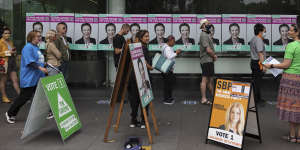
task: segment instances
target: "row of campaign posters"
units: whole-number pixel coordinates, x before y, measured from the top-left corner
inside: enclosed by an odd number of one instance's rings
[[[163,44],[166,43],[166,37],[172,34],[175,36],[176,43],[175,48],[180,48],[185,51],[199,51],[198,42],[202,31],[200,28],[200,20],[206,18],[214,25],[211,29],[211,37],[215,46],[215,51],[219,52],[224,51],[250,51],[249,43],[254,35],[254,25],[261,22],[266,28],[266,35],[264,40],[267,51],[284,51],[285,47],[293,39],[289,39],[287,34],[290,26],[296,23],[296,15],[257,15],[235,14],[212,15],[174,14],[137,14],[133,15],[127,14],[84,14],[62,13],[26,13],[26,34],[33,29],[42,31],[43,41],[46,33],[49,29],[56,29],[56,25],[61,22],[67,23],[67,40],[72,50],[113,50],[112,43],[112,39],[120,30],[122,24],[127,23],[131,26],[131,32],[124,38],[129,38],[135,35],[140,29],[148,29],[150,36],[149,50],[160,50]],[[40,43],[40,47],[44,48],[45,43]]]

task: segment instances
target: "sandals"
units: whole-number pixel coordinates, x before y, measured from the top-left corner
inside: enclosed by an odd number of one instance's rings
[[[299,139],[295,137],[289,136],[283,136],[282,138],[283,140],[287,140],[288,142],[295,143],[300,143],[300,139]]]
[[[211,101],[207,100],[203,101],[201,101],[201,104],[206,105],[211,105],[213,103]]]

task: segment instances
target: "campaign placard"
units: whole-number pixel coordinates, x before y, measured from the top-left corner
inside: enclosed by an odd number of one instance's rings
[[[142,107],[146,107],[153,99],[154,98],[153,95],[150,80],[146,63],[143,52],[141,43],[134,43],[129,45],[132,62],[135,74],[136,80],[140,98],[142,103]]]
[[[98,37],[98,33],[99,35],[98,28],[98,23],[99,18],[97,14],[75,14],[75,30],[74,39],[75,43],[76,44],[72,45],[71,49],[78,50],[88,50],[93,51],[98,50],[98,43],[97,45]]]
[[[148,17],[148,28],[150,39],[149,46],[149,50],[156,51],[161,51],[163,44],[167,43],[167,37],[172,34],[172,15],[170,14],[149,14]]]
[[[266,33],[264,38],[263,41],[265,45],[265,50],[270,52],[272,43],[271,45],[272,25],[272,16],[270,15],[247,15],[247,45],[250,45],[250,42],[255,35],[254,32],[254,28],[255,24],[260,23],[264,25],[266,29]]]
[[[275,52],[284,52],[287,44],[293,41],[293,39],[290,39],[288,36],[288,32],[291,25],[292,24],[296,24],[296,15],[272,15],[272,51]]]
[[[41,32],[41,38],[39,43],[38,44],[39,48],[41,49],[45,49],[45,39],[46,33],[50,28],[50,14],[48,13],[26,13],[26,35],[25,40],[29,32],[35,30]]]
[[[66,29],[66,43],[67,41],[69,45],[73,43],[74,43],[73,36],[74,38],[74,13],[51,13],[50,16],[50,29],[56,30],[57,25],[60,24],[64,26],[62,27]]]
[[[184,15],[178,14],[174,14],[173,17],[172,33],[175,37],[175,44],[174,49],[180,49],[184,51],[199,51],[199,47],[196,41],[195,41],[197,37],[197,16],[192,14],[182,14]]]
[[[113,37],[116,35],[117,31],[115,23],[113,23],[113,20],[111,20],[108,14],[99,14],[99,33],[98,50],[104,50],[108,51],[108,50],[112,51],[113,49]]]
[[[210,36],[213,42],[215,50],[215,52],[221,52],[222,46],[221,48],[222,42],[221,44],[222,32],[222,16],[220,15],[197,15],[197,38],[196,42],[197,44],[200,40],[200,35],[202,31],[201,27],[200,26],[200,22],[202,19],[206,19],[213,25],[211,29],[210,27]]]
[[[58,74],[51,76],[41,78],[39,82],[34,96],[33,101],[25,126],[23,134],[21,138],[23,139],[42,128],[45,124],[46,116],[48,115],[50,108],[52,112],[60,133],[62,140],[65,140],[82,127],[81,123],[70,94],[66,83],[62,74]]]
[[[233,81],[229,80],[217,79],[214,100],[212,108],[209,126],[208,131],[207,139],[211,140],[231,146],[237,148],[242,148],[245,130],[247,116],[251,87],[251,83]]]
[[[246,45],[246,41],[247,41],[246,37],[247,29],[246,24],[247,26],[247,15],[241,14],[223,14],[222,17],[222,51],[248,51],[250,50],[248,45]]]
[[[128,23],[130,26],[130,31],[126,36],[125,35],[126,39],[131,39],[129,38],[133,39],[135,38],[138,31],[143,29],[146,30],[148,29],[148,22],[147,15],[141,14],[128,14],[124,15],[124,23]]]

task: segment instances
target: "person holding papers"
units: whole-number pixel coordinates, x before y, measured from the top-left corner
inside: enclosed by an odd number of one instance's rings
[[[170,105],[174,104],[174,98],[172,97],[173,85],[176,79],[176,78],[173,72],[174,68],[174,65],[173,67],[170,71],[166,73],[162,73],[163,78],[164,82],[164,98],[163,103],[166,104]],[[175,44],[175,37],[171,35],[167,37],[167,43],[165,44],[164,45],[162,49],[162,55],[166,58],[175,61],[175,57],[182,52],[181,51],[180,49],[175,50],[177,51],[175,52],[174,53],[173,47]]]
[[[263,41],[266,30],[265,26],[263,24],[259,23],[256,23],[254,27],[254,32],[255,36],[251,39],[250,43],[250,47],[251,59],[250,65],[252,72],[252,77],[254,88],[255,98],[254,96],[255,101],[259,103],[264,104],[264,102],[261,98],[260,87],[261,89],[262,77],[263,77],[266,70],[266,68],[262,66],[262,64],[266,58],[266,54],[264,42]]]
[[[281,79],[280,84],[278,96],[277,101],[278,99],[277,106],[278,110],[279,120],[286,121],[289,123],[290,131],[288,136],[284,136],[283,138],[290,142],[296,143],[294,142],[300,143],[300,98],[299,100],[300,94],[300,55],[300,40],[299,30],[294,23],[290,28],[288,33],[290,37],[294,39],[294,42],[289,43],[286,48],[283,62],[279,64],[264,64],[265,67],[269,69],[272,68],[285,69]]]

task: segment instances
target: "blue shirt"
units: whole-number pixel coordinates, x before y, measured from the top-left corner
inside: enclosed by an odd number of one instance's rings
[[[38,69],[34,68],[29,66],[29,64],[33,62],[42,67],[44,67],[44,57],[41,52],[39,48],[31,43],[27,43],[22,50],[21,62],[20,71],[20,87],[23,88],[32,87],[36,86],[40,78],[45,76],[43,72]]]

